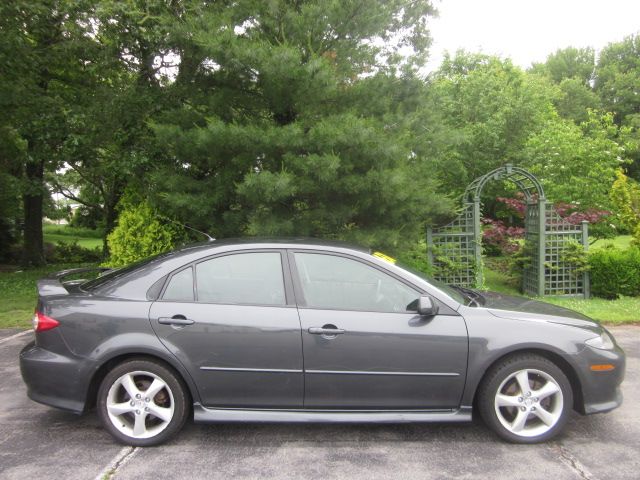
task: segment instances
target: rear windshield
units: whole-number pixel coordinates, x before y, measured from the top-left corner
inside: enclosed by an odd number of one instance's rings
[[[92,280],[90,280],[81,284],[80,288],[85,291],[92,291],[114,280],[121,278],[138,269],[141,268],[159,258],[169,255],[168,253],[155,255],[133,263],[124,267],[109,271]]]

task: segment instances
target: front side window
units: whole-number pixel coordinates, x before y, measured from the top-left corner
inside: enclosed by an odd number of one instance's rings
[[[343,257],[324,254],[306,253],[295,253],[296,264],[305,300],[307,306],[316,308],[389,312],[406,312],[415,310],[420,293],[416,290],[377,269],[358,261]]]
[[[196,265],[197,300],[200,302],[226,304],[286,305],[281,256],[279,252],[251,252],[253,253],[232,254],[207,260]]]

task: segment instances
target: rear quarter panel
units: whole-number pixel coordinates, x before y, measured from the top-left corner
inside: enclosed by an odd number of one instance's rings
[[[78,366],[78,388],[86,394],[92,378],[105,363],[117,357],[125,355],[145,355],[157,357],[170,365],[180,374],[190,390],[194,401],[200,400],[195,384],[185,369],[160,341],[151,327],[148,315],[151,302],[118,298],[70,295],[46,302],[44,306],[45,313],[60,322],[60,326],[51,332],[57,331],[67,349],[72,355]]]

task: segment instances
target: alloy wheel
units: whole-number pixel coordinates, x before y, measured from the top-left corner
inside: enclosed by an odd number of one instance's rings
[[[494,403],[495,412],[500,423],[512,434],[523,437],[534,437],[543,435],[553,428],[560,419],[563,411],[564,402],[562,390],[559,384],[552,376],[545,372],[537,369],[523,369],[510,374],[500,385],[495,396]]]
[[[132,371],[124,374],[114,381],[107,394],[106,405],[108,417],[114,427],[126,436],[138,439],[152,438],[167,428],[174,415],[175,403],[173,393],[168,385],[162,378],[155,374],[147,371]]]

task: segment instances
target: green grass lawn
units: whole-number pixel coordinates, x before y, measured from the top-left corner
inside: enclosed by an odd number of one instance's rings
[[[31,325],[31,321],[36,304],[37,297],[36,288],[36,281],[50,273],[68,268],[72,268],[80,266],[92,266],[87,264],[82,265],[56,264],[41,268],[22,271],[18,270],[13,272],[5,271],[0,272],[0,328],[29,328]]]
[[[640,323],[640,297],[624,297],[614,300],[609,300],[598,298],[587,299],[572,297],[545,297],[540,300],[575,310],[601,322],[608,324]],[[522,295],[516,287],[514,279],[507,274],[491,268],[491,261],[487,261],[488,267],[485,267],[485,286],[487,290],[495,291],[506,294],[517,295]]]
[[[608,245],[612,245],[619,248],[624,249],[628,248],[630,244],[632,239],[632,235],[620,235],[616,237],[611,239],[602,239],[598,240],[588,247],[590,250],[594,250],[600,249]]]
[[[88,229],[71,227],[66,225],[60,225],[47,224],[43,225],[44,237],[44,241],[53,244],[60,242],[70,243],[77,242],[80,247],[91,249],[97,248],[102,248],[102,240],[100,236],[100,232]]]

